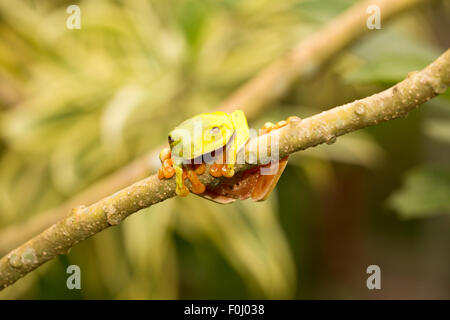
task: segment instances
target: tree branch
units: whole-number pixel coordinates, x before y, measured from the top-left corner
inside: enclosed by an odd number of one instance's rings
[[[409,112],[438,94],[445,92],[450,83],[450,48],[434,62],[420,72],[411,72],[405,80],[382,92],[332,109],[303,120],[295,119],[285,126],[266,135],[251,139],[244,149],[247,156],[256,156],[259,163],[266,163],[270,158],[271,145],[266,143],[266,138],[276,135],[280,138],[269,141],[276,141],[280,159],[290,154],[325,142],[332,143],[339,136],[355,130],[401,117],[406,117]],[[0,259],[0,288],[5,288],[44,263],[60,254],[64,254],[74,245],[113,225],[117,225],[128,216],[142,209],[175,196],[175,179],[159,180],[155,174],[87,207],[83,206],[73,209],[73,213]],[[202,182],[210,186],[219,184],[223,180],[204,174],[199,177]],[[263,157],[254,150],[263,145],[267,148],[267,157]],[[247,169],[253,164],[242,164],[235,167],[237,172]]]
[[[370,31],[366,26],[366,21],[368,17],[366,10],[369,5],[378,5],[382,14],[383,23],[420,3],[428,2],[426,0],[369,0],[359,2],[355,5],[341,14],[311,36],[302,41],[289,52],[275,61],[228,97],[221,105],[219,109],[226,112],[230,112],[238,106],[244,111],[248,119],[255,118],[268,105],[285,95],[295,82],[310,76],[321,66],[332,57],[336,55],[354,41]],[[0,255],[6,252],[35,235],[60,219],[69,212],[71,208],[82,203],[92,203],[96,200],[147,176],[159,166],[158,154],[163,146],[160,146],[88,188],[61,205],[55,208],[37,215],[24,223],[10,227],[0,233]]]

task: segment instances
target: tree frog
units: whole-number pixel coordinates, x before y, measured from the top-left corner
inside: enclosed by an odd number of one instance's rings
[[[260,165],[235,175],[234,168],[239,150],[249,141],[249,130],[245,114],[240,110],[236,110],[230,114],[223,112],[203,113],[184,121],[171,131],[168,136],[169,148],[163,149],[160,153],[160,158],[162,165],[158,172],[159,179],[170,178],[176,174],[176,195],[185,196],[190,192],[183,181],[187,178],[191,181],[191,192],[220,203],[228,203],[238,199],[245,199],[251,197],[255,200],[264,200],[270,193],[276,184],[284,169],[288,158],[280,159],[277,173],[273,175],[260,175]],[[208,189],[199,180],[197,176],[205,172],[205,165],[204,161],[207,155],[216,160],[221,154],[223,160],[212,164],[208,173],[216,177],[223,176],[229,178],[213,189]],[[266,123],[259,134],[263,134],[288,124],[285,120],[276,124]]]

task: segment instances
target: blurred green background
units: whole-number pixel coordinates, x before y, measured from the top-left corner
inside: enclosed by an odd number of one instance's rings
[[[449,91],[403,118],[343,136],[335,144],[316,147],[294,155],[269,200],[258,204],[249,200],[221,206],[194,196],[166,201],[129,217],[120,225],[104,231],[76,246],[67,254],[48,263],[0,293],[1,299],[141,299],[356,298],[450,298],[450,96]],[[201,112],[214,111],[223,99],[272,61],[356,2],[351,0],[202,0],[32,1],[0,1],[0,232],[58,205],[110,173],[165,142],[168,131],[184,119]],[[249,126],[257,128],[267,120],[276,121],[295,115],[305,117],[380,91],[403,79],[411,71],[422,69],[450,46],[450,4],[445,1],[434,1],[420,8],[409,11],[369,34],[338,55],[307,81],[300,81],[281,101],[266,108]],[[66,267],[72,264],[81,266],[83,289],[70,291],[66,286]],[[369,291],[366,286],[366,267],[372,264],[380,265],[382,289]],[[67,7],[73,3],[81,7],[81,30],[66,29]]]

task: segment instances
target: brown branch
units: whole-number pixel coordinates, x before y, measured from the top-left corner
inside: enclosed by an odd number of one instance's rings
[[[444,92],[450,84],[450,48],[434,62],[420,72],[410,73],[407,79],[380,93],[321,113],[303,120],[295,119],[286,126],[267,135],[251,139],[244,149],[247,158],[255,158],[260,163],[265,163],[271,159],[271,151],[275,147],[279,152],[279,157],[284,157],[295,152],[323,143],[332,143],[339,136],[355,130],[386,121],[407,116],[408,112],[437,95]],[[155,174],[130,186],[87,207],[82,206],[74,209],[71,215],[61,220],[43,232],[0,259],[0,288],[7,287],[25,275],[56,256],[65,253],[73,246],[112,225],[116,225],[130,215],[142,209],[175,196],[175,179],[159,180]],[[204,184],[211,186],[221,183],[221,179],[215,178],[208,174],[204,174],[199,177]],[[255,164],[244,163],[236,167],[237,173]],[[257,153],[258,147],[265,145],[267,157]],[[267,136],[272,143],[267,143]]]

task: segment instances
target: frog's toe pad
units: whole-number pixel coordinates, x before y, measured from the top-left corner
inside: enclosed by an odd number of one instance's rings
[[[233,166],[224,165],[222,168],[222,175],[227,178],[230,178],[234,176],[235,172],[235,171]]]
[[[173,162],[171,158],[171,152],[169,148],[164,148],[160,153],[159,157],[162,165],[160,169],[158,171],[158,178],[161,179],[168,179],[175,175],[175,170],[173,167]]]
[[[204,184],[199,180],[197,175],[196,170],[192,170],[190,169],[187,174],[187,177],[191,183],[191,191],[196,194],[200,194],[204,193],[206,188]]]
[[[175,175],[175,169],[173,168],[173,164],[171,159],[167,159],[163,161],[162,166],[158,171],[158,178],[161,179],[168,179]]]
[[[185,197],[186,196],[189,194],[189,189],[183,184],[182,186],[178,186],[177,184],[176,190],[176,194],[179,196]]]
[[[213,163],[210,167],[209,171],[212,176],[217,177],[221,177],[223,174],[223,169],[224,165],[222,164],[217,163]]]

